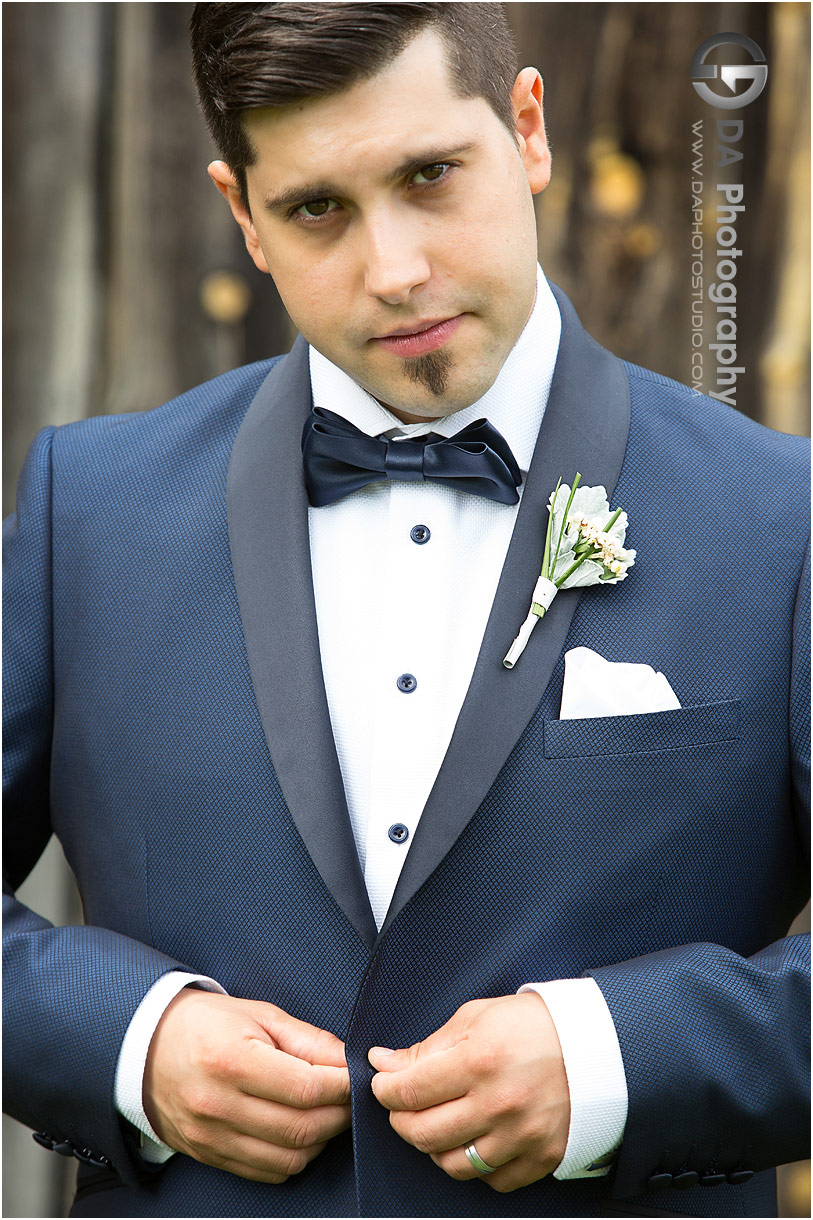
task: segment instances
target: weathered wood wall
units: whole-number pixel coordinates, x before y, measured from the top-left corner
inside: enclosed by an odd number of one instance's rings
[[[227,210],[204,174],[212,149],[196,108],[190,76],[186,26],[191,5],[180,3],[21,3],[4,6],[4,136],[7,166],[4,265],[6,505],[24,452],[38,427],[95,413],[148,408],[231,365],[285,349],[292,337],[272,283],[250,265]],[[542,265],[572,295],[588,328],[616,353],[687,382],[691,376],[690,291],[691,123],[705,117],[707,174],[711,171],[714,117],[691,88],[689,64],[695,47],[710,33],[733,29],[752,36],[766,52],[770,75],[765,93],[742,114],[746,210],[737,231],[741,246],[739,346],[745,368],[736,405],[755,417],[792,432],[806,430],[809,371],[808,219],[809,211],[809,7],[805,4],[509,4],[523,61],[539,64],[545,78],[548,127],[554,151],[554,180],[537,202]]]

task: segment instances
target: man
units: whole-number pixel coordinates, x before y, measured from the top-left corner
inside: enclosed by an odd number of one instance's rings
[[[302,337],[286,358],[235,371],[154,412],[47,430],[32,447],[7,552],[9,873],[16,884],[55,830],[82,889],[87,927],[55,930],[9,897],[7,921],[7,1098],[43,1143],[86,1161],[72,1215],[716,1215],[776,1213],[772,1165],[803,1155],[805,952],[799,938],[780,940],[804,898],[799,849],[810,757],[805,732],[806,447],[598,349],[536,266],[533,200],[551,173],[538,72],[516,71],[498,5],[197,5],[192,42],[201,100],[223,157],[209,168],[261,270],[271,274]],[[559,593],[512,671],[501,664],[539,576],[550,492],[577,472],[627,511],[637,564],[623,584]],[[566,653],[579,646],[664,671],[681,708],[560,720]]]

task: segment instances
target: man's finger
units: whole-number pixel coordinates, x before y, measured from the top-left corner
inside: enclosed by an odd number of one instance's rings
[[[387,1109],[415,1111],[463,1097],[470,1087],[471,1077],[463,1044],[458,1044],[444,1050],[419,1058],[399,1071],[379,1071],[372,1081],[372,1089],[376,1097]]]
[[[198,1139],[185,1141],[184,1151],[196,1159],[242,1177],[278,1185],[291,1176],[301,1172],[324,1148],[324,1144],[302,1149],[287,1149],[248,1135],[219,1131],[216,1141],[210,1143],[205,1133]]]
[[[391,1125],[398,1135],[420,1151],[430,1154],[450,1153],[459,1149],[482,1135],[485,1129],[482,1105],[478,1105],[471,1096],[465,1096],[427,1109],[415,1111],[403,1110],[392,1110],[390,1118]]]
[[[349,1105],[322,1106],[309,1109],[300,1109],[278,1102],[265,1100],[241,1094],[232,1107],[227,1122],[235,1133],[259,1139],[288,1149],[305,1149],[325,1142],[350,1125],[351,1113]]]
[[[313,1064],[343,1068],[347,1066],[344,1043],[332,1033],[300,1020],[271,1005],[263,1005],[271,1011],[263,1015],[262,1024],[279,1048],[293,1056]]]
[[[319,1106],[344,1105],[350,1102],[350,1081],[347,1067],[313,1065],[255,1039],[245,1043],[239,1064],[235,1065],[233,1081],[242,1092],[252,1096],[278,1102],[300,1109],[308,1109]]]
[[[447,1022],[420,1042],[414,1044],[409,1047],[395,1050],[383,1047],[372,1047],[368,1053],[368,1058],[372,1066],[378,1071],[398,1071],[426,1056],[447,1050],[467,1038],[470,1026],[482,1010],[500,1001],[493,1000],[475,1000],[463,1004]]]
[[[515,1160],[504,1141],[499,1141],[493,1136],[480,1134],[475,1138],[469,1135],[462,1144],[456,1148],[437,1152],[430,1152],[431,1159],[450,1176],[458,1180],[471,1180],[477,1178],[488,1180],[494,1172],[505,1168]],[[471,1161],[466,1152],[466,1147],[473,1147],[478,1156],[491,1168],[492,1173],[486,1174]]]
[[[460,1040],[459,1030],[449,1022],[422,1041],[406,1048],[394,1049],[375,1046],[368,1051],[368,1060],[377,1071],[393,1072],[402,1070],[428,1055],[447,1050]]]

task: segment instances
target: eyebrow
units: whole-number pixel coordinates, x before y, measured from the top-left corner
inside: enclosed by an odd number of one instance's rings
[[[322,181],[314,184],[306,184],[292,187],[280,192],[266,194],[263,199],[263,208],[269,211],[283,211],[294,205],[301,205],[324,199],[336,198],[344,193],[335,183]],[[480,145],[476,141],[453,148],[430,149],[411,155],[397,166],[385,179],[388,184],[417,171],[424,167],[448,161],[472,151]]]

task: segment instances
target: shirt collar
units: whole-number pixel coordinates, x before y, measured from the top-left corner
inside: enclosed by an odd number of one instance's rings
[[[379,403],[350,377],[311,346],[309,352],[311,382],[314,405],[336,412],[368,435],[376,436],[381,434],[415,436],[431,431],[447,437],[483,416],[506,438],[523,474],[527,473],[546,406],[560,341],[561,321],[559,310],[542,269],[538,265],[536,300],[530,317],[494,383],[482,397],[469,406],[438,420],[415,424],[405,424]]]

